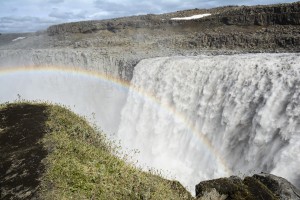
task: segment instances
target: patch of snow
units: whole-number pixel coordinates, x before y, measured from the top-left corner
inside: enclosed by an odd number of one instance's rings
[[[198,19],[212,15],[209,13],[205,13],[207,14],[192,15],[194,16],[187,17],[183,17],[171,18],[171,20],[187,20]]]
[[[14,43],[15,41],[25,39],[27,37],[19,37],[12,40]]]

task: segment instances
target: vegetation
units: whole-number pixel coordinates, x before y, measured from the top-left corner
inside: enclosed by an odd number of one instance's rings
[[[260,199],[277,200],[280,198],[275,194],[267,187],[256,178],[247,176],[243,180],[237,177],[232,176],[228,178],[222,178],[211,180],[201,182],[200,184],[196,186],[197,190],[198,196],[205,196],[199,199],[209,199],[204,197],[208,196],[205,194],[209,191],[213,191],[214,195],[219,195],[219,198],[214,199],[220,199],[243,200],[256,200]]]
[[[76,115],[67,109],[56,105],[23,103],[17,104],[9,104],[0,106],[0,111],[9,107],[14,107],[21,104],[23,109],[27,106],[33,106],[44,107],[43,111],[46,117],[44,127],[45,135],[38,143],[43,145],[49,154],[42,161],[45,166],[45,170],[41,176],[41,180],[39,188],[39,197],[46,199],[193,199],[190,195],[178,182],[166,180],[155,173],[151,172],[146,173],[137,168],[125,160],[121,159],[116,156],[117,148],[106,139],[103,133],[91,126],[82,118]]]

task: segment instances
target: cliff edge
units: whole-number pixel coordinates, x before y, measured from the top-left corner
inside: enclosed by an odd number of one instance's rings
[[[197,50],[202,49],[226,49],[231,50],[235,49],[253,51],[275,51],[281,50],[299,52],[300,34],[300,2],[288,4],[280,4],[261,6],[231,6],[209,9],[199,9],[180,11],[173,13],[158,15],[151,15],[137,16],[113,19],[109,20],[78,22],[55,25],[48,28],[47,32],[49,36],[72,34],[91,34],[97,35],[101,38],[108,36],[108,45],[113,46],[118,45],[122,45],[122,42],[135,46],[143,46],[143,43],[148,43],[149,48],[157,48],[160,46],[175,49]],[[178,18],[187,17],[200,14],[212,14],[203,18],[186,20],[176,20],[173,18]],[[102,44],[91,39],[85,42],[77,45],[81,46],[96,46]],[[109,40],[109,38],[117,38],[113,40]]]
[[[148,58],[179,55],[190,56],[205,54],[211,55],[222,54],[277,52],[300,52],[300,1],[295,3],[254,6],[230,6],[208,9],[195,9],[157,15],[152,14],[103,20],[75,22],[50,26],[47,30],[35,33],[0,34],[0,66],[18,66],[22,65],[47,66],[74,66],[89,69],[96,69],[102,73],[130,81],[132,77],[134,67],[140,60]],[[185,17],[204,15],[206,17],[181,20]]]
[[[154,172],[143,172],[124,158],[122,159],[116,156],[117,151],[110,141],[109,143],[104,135],[96,129],[88,124],[83,118],[76,115],[67,109],[57,106],[41,103],[27,103],[20,102],[11,104],[0,104],[0,199],[181,199],[193,199],[192,197],[178,181],[171,181],[164,179]]]

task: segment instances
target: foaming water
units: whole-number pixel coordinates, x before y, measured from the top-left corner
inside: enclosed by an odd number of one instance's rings
[[[143,60],[136,66],[131,84],[132,89],[128,95],[127,102],[123,108],[121,122],[117,136],[121,141],[122,146],[131,149],[137,149],[141,152],[134,156],[144,168],[153,167],[157,169],[162,169],[164,174],[173,176],[193,192],[196,184],[203,180],[227,176],[231,174],[246,175],[256,172],[270,172],[288,179],[297,186],[300,187],[300,131],[300,54],[249,54],[247,55],[186,57],[158,58]],[[150,102],[136,96],[136,90],[148,94],[152,94],[154,101]]]
[[[117,131],[120,118],[120,112],[126,100],[128,89],[120,84],[100,77],[91,73],[89,74],[82,74],[82,70],[79,74],[76,70],[70,71],[63,71],[63,68],[39,69],[33,69],[29,67],[26,72],[26,67],[21,70],[12,68],[1,74],[1,67],[0,70],[0,104],[9,101],[11,102],[19,99],[30,100],[48,101],[61,104],[69,107],[76,113],[86,117],[93,123],[95,123],[108,134],[115,134]]]
[[[129,85],[122,81],[82,70],[77,71],[72,69],[65,70],[60,67],[45,69],[33,69],[25,67],[19,70],[0,68],[0,103],[17,99],[49,101],[69,106],[76,113],[89,117],[108,134],[121,141],[122,147],[131,150],[136,148],[139,152],[133,156],[144,169],[151,168],[162,169],[163,175],[170,178],[176,178],[193,193],[195,185],[201,181],[231,175],[245,175],[261,171],[270,172],[288,179],[297,186],[300,187],[300,131],[300,58],[299,54],[249,54],[247,55],[186,57],[157,58],[144,60],[136,66],[129,93],[127,89]]]

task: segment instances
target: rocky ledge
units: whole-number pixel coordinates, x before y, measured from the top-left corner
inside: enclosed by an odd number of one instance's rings
[[[158,15],[151,15],[153,14],[139,16],[127,17],[108,20],[88,21],[69,23],[51,26],[47,29],[48,35],[55,35],[65,33],[88,33],[95,32],[99,30],[108,30],[114,32],[121,29],[132,28],[161,28],[167,26],[177,26],[181,24],[186,24],[187,21],[183,20],[177,21],[171,19],[174,17],[185,17],[190,15],[207,13],[211,13],[213,15],[203,18],[191,20],[200,24],[198,25],[209,22],[209,25],[224,25],[236,25],[243,26],[256,25],[260,26],[275,25],[300,25],[300,5],[298,1],[297,3],[287,4],[279,4],[263,6],[231,6],[209,9],[199,9],[179,11],[174,13],[170,13]]]
[[[296,52],[300,51],[300,2],[286,4],[278,4],[262,6],[231,6],[209,9],[197,9],[180,11],[172,13],[157,15],[152,14],[139,16],[126,17],[108,20],[89,21],[69,23],[51,26],[47,30],[48,36],[64,36],[63,38],[68,40],[70,45],[76,41],[76,47],[102,46],[129,46],[140,47],[147,46],[151,48],[159,49],[163,47],[175,50],[182,49],[190,50],[211,49],[218,49],[258,51],[283,51]],[[210,13],[211,15],[203,18],[190,20],[173,20],[174,17],[185,17],[205,13]],[[88,39],[83,36],[79,37],[78,34],[85,35],[89,35]],[[91,39],[91,36],[98,37],[98,40]],[[104,45],[103,42],[109,42]]]
[[[271,174],[263,173],[259,173],[261,174],[256,174],[251,177],[248,176],[243,179],[235,176],[232,176],[228,178],[223,178],[200,182],[196,187],[196,195],[197,199],[213,199],[226,200],[224,199],[237,200],[243,199],[252,200],[300,200],[300,192],[298,189],[285,179]]]
[[[45,31],[34,33],[4,34],[0,35],[0,65],[18,65],[22,63],[26,65],[68,65],[86,68],[95,68],[101,72],[127,80],[131,80],[133,70],[136,63],[143,59],[156,57],[186,55],[213,54],[223,54],[273,52],[300,52],[300,1],[295,3],[260,6],[229,6],[210,9],[193,9],[158,15],[152,14],[105,20],[87,21],[61,24],[52,26]],[[212,14],[203,18],[191,20],[171,20],[175,17],[186,17],[206,13]],[[24,39],[15,40],[20,37]]]

